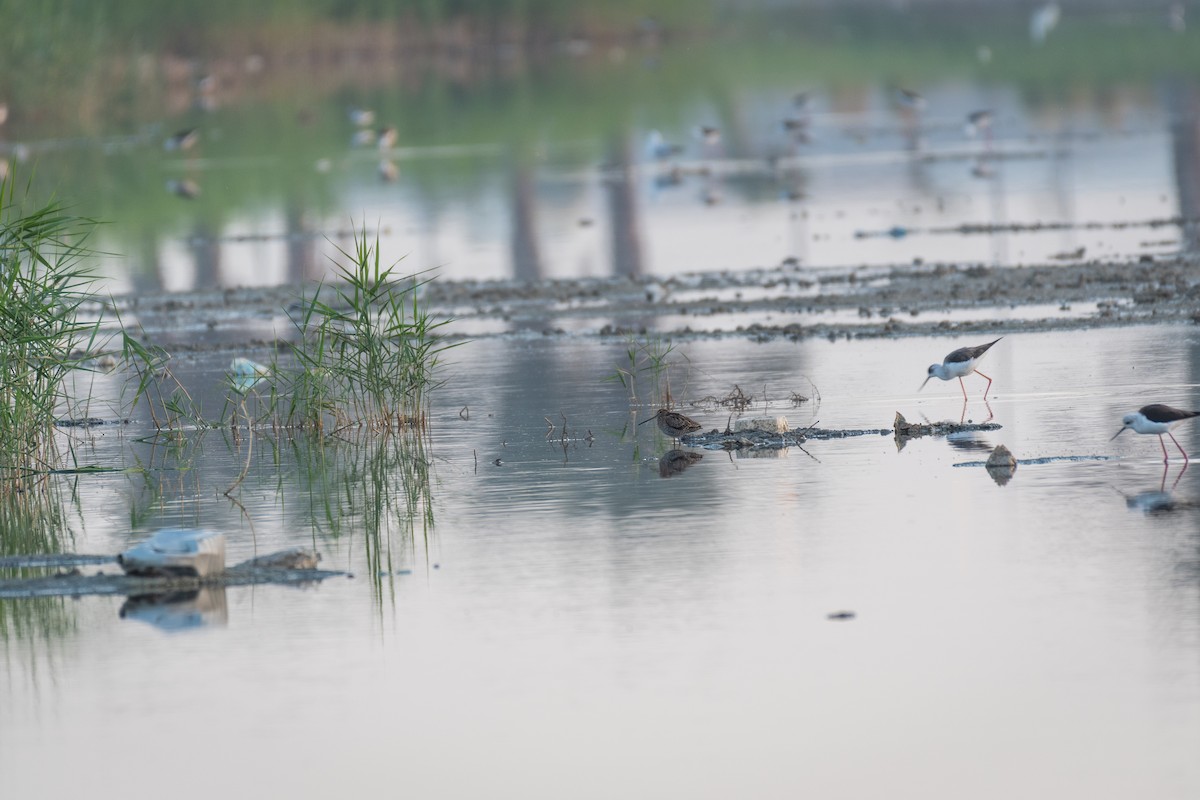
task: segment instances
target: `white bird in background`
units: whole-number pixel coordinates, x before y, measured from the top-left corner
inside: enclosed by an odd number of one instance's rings
[[[374,124],[376,116],[374,111],[370,109],[358,108],[353,108],[348,111],[348,116],[352,124],[358,127],[363,128],[370,127]]]
[[[1176,33],[1184,33],[1186,30],[1186,10],[1183,2],[1174,2],[1169,6],[1167,14],[1167,22],[1169,29]]]
[[[994,119],[993,111],[986,109],[971,112],[967,117],[964,127],[964,131],[965,135],[972,138],[981,132],[986,134],[990,132]]]
[[[1061,13],[1057,2],[1050,2],[1035,9],[1030,16],[1030,36],[1032,41],[1037,44],[1042,44],[1057,24]]]
[[[681,145],[667,142],[659,130],[655,129],[650,131],[646,138],[645,149],[646,156],[653,160],[665,160],[682,153],[683,149]]]
[[[193,148],[199,140],[200,136],[198,129],[194,128],[189,128],[178,131],[164,141],[164,149],[169,152],[172,151],[187,151]]]

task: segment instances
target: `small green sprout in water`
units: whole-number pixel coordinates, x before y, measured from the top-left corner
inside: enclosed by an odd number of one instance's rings
[[[625,354],[626,362],[615,365],[615,372],[604,379],[618,382],[628,391],[631,405],[639,402],[638,387],[639,376],[650,380],[649,404],[670,407],[673,403],[670,376],[671,369],[679,365],[678,361],[670,358],[676,349],[669,339],[659,336],[650,336],[640,341],[632,336],[627,339]],[[691,364],[684,355],[683,362]]]

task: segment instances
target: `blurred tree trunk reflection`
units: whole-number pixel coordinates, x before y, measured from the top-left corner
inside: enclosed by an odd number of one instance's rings
[[[317,270],[315,241],[305,222],[306,216],[305,211],[294,202],[288,202],[285,209],[286,241],[286,258],[287,280],[291,283],[298,283],[310,280],[318,280],[321,276]]]
[[[1200,91],[1187,82],[1175,80],[1170,82],[1167,92],[1167,109],[1170,120],[1173,163],[1180,216],[1186,220],[1193,220],[1200,216]],[[1195,225],[1183,225],[1180,231],[1182,252],[1197,252],[1200,248],[1200,232]]]
[[[512,184],[512,205],[513,223],[511,246],[513,274],[516,279],[524,281],[538,281],[544,276],[537,234],[537,217],[534,170],[529,158],[518,157],[515,162]]]
[[[194,259],[194,276],[191,284],[191,288],[227,287],[221,272],[221,242],[219,232],[212,229],[206,222],[198,221],[191,237],[191,248]]]

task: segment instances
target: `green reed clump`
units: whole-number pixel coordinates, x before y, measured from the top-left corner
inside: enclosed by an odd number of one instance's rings
[[[293,351],[297,368],[289,375],[287,370],[279,370],[290,384],[287,424],[323,429],[326,416],[331,417],[335,427],[364,426],[383,429],[425,424],[427,393],[436,386],[435,373],[441,353],[449,347],[436,332],[448,321],[436,321],[420,303],[419,288],[429,281],[397,273],[395,266],[381,266],[377,238],[370,244],[365,229],[355,236],[354,252],[340,251],[349,263],[338,266],[338,283],[320,285],[311,296],[302,297],[295,322],[301,337]]]
[[[56,201],[29,212],[14,201],[13,184],[0,184],[0,495],[22,488],[19,478],[42,472],[56,463],[53,432],[56,414],[65,402],[64,381],[70,372],[78,368],[97,337],[98,321],[81,319],[81,306],[92,297],[85,291],[92,278],[79,262],[87,251],[82,244],[93,226],[91,221],[68,215]]]
[[[604,379],[620,383],[629,395],[629,403],[634,404],[645,401],[653,405],[671,407],[674,399],[671,388],[670,375],[672,368],[679,366],[679,362],[671,358],[676,346],[665,337],[650,335],[641,341],[630,335],[626,341],[625,362],[616,364],[614,373]],[[649,397],[639,398],[639,377],[649,381]],[[690,364],[684,355],[684,362]]]

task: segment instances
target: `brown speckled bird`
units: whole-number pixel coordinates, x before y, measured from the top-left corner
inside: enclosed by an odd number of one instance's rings
[[[657,411],[656,415],[638,423],[640,425],[653,420],[657,420],[659,428],[663,434],[674,440],[686,435],[694,433],[701,430],[702,426],[694,420],[682,414],[662,408]]]

